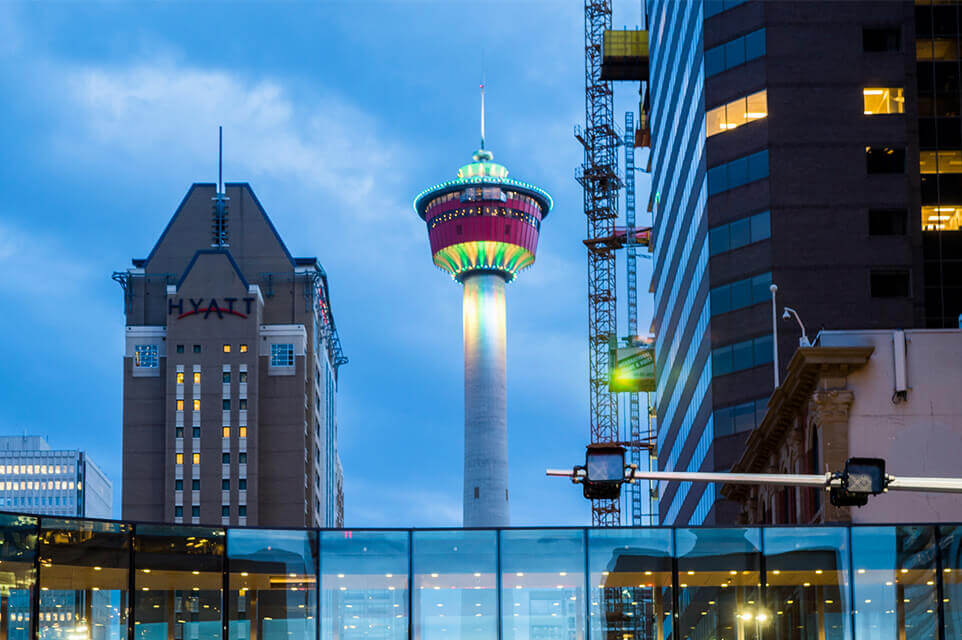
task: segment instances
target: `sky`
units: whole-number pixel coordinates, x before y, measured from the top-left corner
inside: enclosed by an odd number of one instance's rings
[[[0,435],[45,434],[54,448],[83,448],[114,482],[115,516],[120,516],[123,313],[121,288],[109,277],[149,251],[192,182],[217,181],[217,126],[224,126],[224,180],[249,182],[294,256],[317,256],[329,275],[333,313],[349,363],[340,369],[337,408],[347,526],[459,526],[463,461],[463,359],[460,288],[431,263],[426,228],[410,207],[416,192],[453,177],[479,144],[479,78],[486,79],[486,145],[516,178],[540,185],[553,195],[555,207],[543,225],[536,264],[510,284],[507,290],[509,475],[512,525],[588,524],[591,512],[578,487],[543,472],[582,462],[588,435],[586,262],[581,188],[573,176],[584,155],[572,129],[584,120],[583,5],[572,1],[343,1],[301,2],[0,3],[0,272],[3,284],[0,334]],[[641,260],[639,274],[642,332],[650,324],[649,261]],[[616,89],[616,121],[637,106],[637,85]],[[638,26],[640,8],[631,0],[618,3],[615,26]],[[646,176],[639,173],[639,208],[647,202]],[[618,263],[619,293],[624,300],[624,264]]]

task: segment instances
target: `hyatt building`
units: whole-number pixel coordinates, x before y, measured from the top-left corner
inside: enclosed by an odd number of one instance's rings
[[[215,184],[193,184],[147,258],[133,260],[133,267],[113,275],[124,291],[125,331],[123,422],[123,517],[128,520],[219,525],[306,526],[337,527],[343,523],[342,475],[338,453],[335,403],[338,367],[345,363],[332,316],[326,275],[317,259],[292,257],[248,183],[227,183],[220,192]]]

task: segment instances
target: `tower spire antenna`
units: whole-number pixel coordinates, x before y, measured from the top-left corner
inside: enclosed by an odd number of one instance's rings
[[[222,149],[222,126],[219,126],[218,165],[218,188],[217,193],[219,194],[223,193],[222,180],[222,156],[223,158]]]
[[[484,76],[482,73],[482,80],[480,86],[481,110],[480,126],[481,136],[480,150],[485,150],[485,83]]]

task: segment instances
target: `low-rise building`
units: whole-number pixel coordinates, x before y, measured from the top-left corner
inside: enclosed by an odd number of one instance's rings
[[[962,474],[958,453],[962,438],[962,330],[822,331],[813,346],[797,348],[786,375],[769,402],[763,419],[748,441],[745,452],[730,471],[748,473],[822,474],[828,471],[841,471],[848,457],[884,458],[887,472],[896,476],[952,477]],[[867,507],[833,507],[823,490],[774,486],[726,485],[722,494],[741,504],[741,522],[750,524],[844,522],[869,523],[962,521],[962,502],[956,494],[894,492],[871,498]]]

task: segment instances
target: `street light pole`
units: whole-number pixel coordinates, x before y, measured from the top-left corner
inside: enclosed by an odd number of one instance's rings
[[[779,371],[778,341],[777,322],[777,314],[776,293],[778,289],[777,285],[773,283],[770,288],[772,299],[772,316],[773,338],[773,358],[774,380],[774,386],[776,390],[780,386]]]

